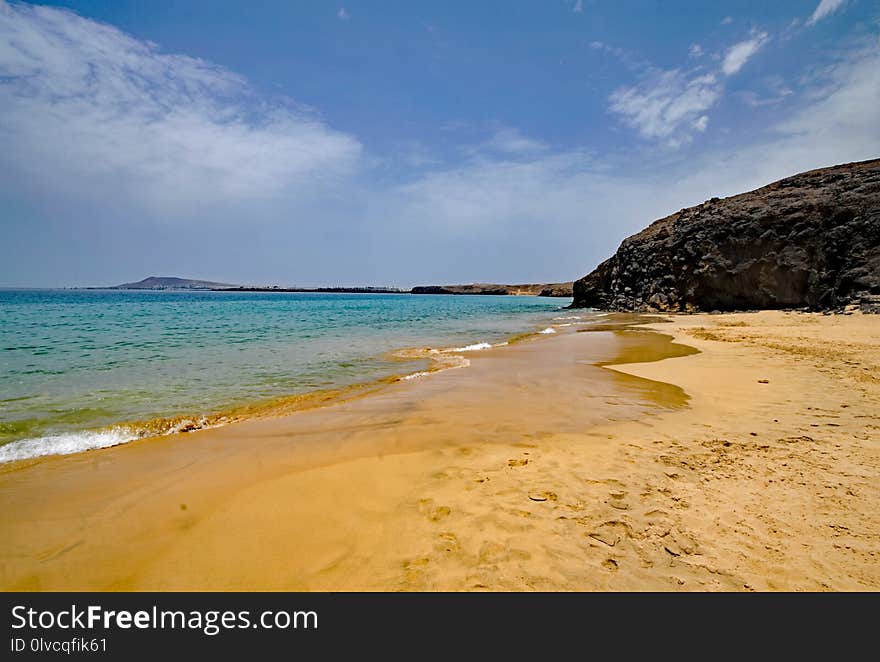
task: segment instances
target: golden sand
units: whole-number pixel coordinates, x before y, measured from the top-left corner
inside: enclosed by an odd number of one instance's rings
[[[0,587],[7,590],[87,589],[568,590],[851,590],[880,588],[880,317],[767,313],[681,316],[630,329],[580,333],[573,326],[552,337],[469,354],[472,366],[384,387],[368,397],[286,416],[136,442],[110,449],[5,466],[0,474]]]

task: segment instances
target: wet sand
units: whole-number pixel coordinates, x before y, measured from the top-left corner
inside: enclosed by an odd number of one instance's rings
[[[859,315],[836,317],[769,312],[743,315],[684,316],[631,329],[578,333],[576,327],[560,328],[558,335],[467,355],[472,366],[388,386],[365,398],[291,415],[136,442],[115,448],[0,467],[0,587],[6,590],[96,589],[101,590],[197,589],[338,590],[786,590],[880,588],[880,384],[880,319]]]

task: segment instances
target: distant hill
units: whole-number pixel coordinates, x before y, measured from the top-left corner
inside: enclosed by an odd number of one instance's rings
[[[204,290],[234,288],[238,286],[223,283],[199,280],[188,279],[173,277],[161,277],[151,276],[137,282],[120,284],[109,289],[140,290]]]
[[[412,288],[411,293],[416,294],[444,294],[467,295],[521,295],[567,297],[572,297],[572,282],[566,283],[542,284],[524,284],[512,285],[479,283],[463,285],[439,285],[419,286]]]

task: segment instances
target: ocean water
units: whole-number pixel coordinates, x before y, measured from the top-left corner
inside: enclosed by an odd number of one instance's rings
[[[51,454],[62,454],[118,444],[141,436],[221,423],[246,406],[253,412],[280,400],[391,378],[421,377],[434,368],[463,366],[461,355],[500,343],[516,334],[544,331],[568,300],[536,297],[283,293],[167,292],[80,290],[0,290],[0,462]],[[456,348],[456,362],[446,349]]]

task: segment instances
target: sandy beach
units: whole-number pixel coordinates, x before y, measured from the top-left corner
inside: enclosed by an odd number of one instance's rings
[[[880,589],[880,316],[828,315],[771,312],[657,317],[633,327],[634,317],[611,316],[607,325],[584,334],[575,326],[559,328],[557,334],[470,354],[471,366],[387,386],[367,396],[300,413],[131,443],[76,455],[13,463],[0,467],[0,588],[7,590],[859,590]]]

